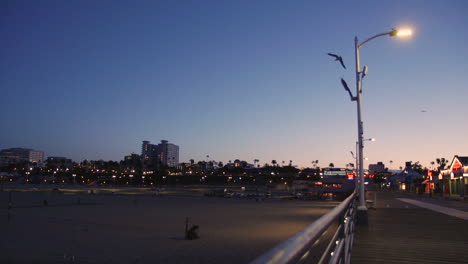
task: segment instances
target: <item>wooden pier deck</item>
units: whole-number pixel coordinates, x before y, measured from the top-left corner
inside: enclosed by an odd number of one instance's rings
[[[399,200],[396,198],[406,198],[418,200],[419,197],[402,193],[388,192],[378,192],[376,209],[368,209],[368,226],[358,226],[353,246],[351,263],[445,263],[468,263],[468,221],[444,214],[412,205]],[[458,210],[468,211],[468,203],[460,200],[457,204]],[[432,199],[437,205],[451,205],[451,201]]]

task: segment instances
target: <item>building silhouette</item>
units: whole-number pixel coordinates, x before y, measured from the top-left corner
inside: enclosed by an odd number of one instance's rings
[[[72,160],[65,157],[51,156],[47,157],[47,158],[45,162],[48,167],[65,168],[69,168],[73,167],[74,163]]]
[[[161,143],[157,145],[151,143],[145,140],[142,144],[141,158],[143,162],[143,166],[147,168],[154,167],[158,167],[162,165],[166,166],[173,167],[177,166],[179,162],[179,146],[168,142],[167,140],[161,140]]]
[[[369,169],[370,173],[381,173],[385,172],[385,164],[384,166],[383,162],[377,162],[377,164],[369,164]]]
[[[143,155],[140,155],[132,153],[133,154],[124,157],[124,159],[123,164],[126,169],[142,169],[142,159]]]
[[[11,164],[15,164],[22,163],[26,162],[34,164],[37,166],[42,166],[44,159],[44,152],[31,149],[21,148],[12,148],[8,149],[4,149],[0,151],[0,167],[7,166]]]

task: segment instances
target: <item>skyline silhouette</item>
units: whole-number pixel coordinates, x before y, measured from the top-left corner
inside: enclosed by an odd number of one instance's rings
[[[180,146],[180,161],[203,160],[206,155],[223,162],[237,158],[250,161],[292,160],[299,166],[310,167],[313,160],[335,164],[338,168],[355,161],[348,152],[356,150],[356,107],[340,83],[341,77],[354,89],[354,36],[361,40],[403,26],[413,28],[413,37],[406,39],[384,37],[367,44],[361,51],[361,64],[370,68],[363,82],[363,117],[365,138],[376,138],[377,142],[366,142],[364,150],[365,164],[393,161],[393,167],[403,166],[405,161],[418,161],[427,166],[436,158],[466,155],[468,123],[463,118],[468,115],[468,90],[466,34],[468,2],[462,1],[410,1],[375,2],[371,1],[318,3],[311,2],[251,1],[158,2],[98,1],[63,2],[53,1],[2,1],[0,60],[2,94],[0,101],[2,106],[0,148],[22,147],[42,150],[49,156],[64,156],[77,160],[119,160],[132,152],[140,153],[141,141],[166,139]],[[326,54],[331,52],[342,56],[346,70]]]

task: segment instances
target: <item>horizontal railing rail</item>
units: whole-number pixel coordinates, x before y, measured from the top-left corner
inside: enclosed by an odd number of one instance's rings
[[[282,264],[305,263],[350,263],[351,250],[354,237],[354,230],[356,219],[356,199],[357,195],[354,191],[349,197],[329,212],[321,217],[305,228],[286,240],[252,261],[250,264]]]

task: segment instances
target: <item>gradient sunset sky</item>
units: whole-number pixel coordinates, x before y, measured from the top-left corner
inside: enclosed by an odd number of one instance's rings
[[[401,27],[410,27],[414,32],[412,38],[381,37],[365,45],[361,51],[361,63],[370,69],[363,82],[363,114],[365,138],[376,138],[377,142],[366,142],[364,154],[370,164],[381,160],[395,169],[408,161],[420,161],[424,166],[439,157],[451,159],[455,155],[468,155],[468,1],[177,1],[1,1],[0,42],[1,131],[0,148],[23,147],[45,151],[46,156],[65,156],[77,161],[85,159],[119,160],[132,152],[140,153],[142,140],[158,141],[165,139],[180,146],[180,161],[205,160],[207,155],[218,161],[260,159],[260,164],[293,160],[294,165],[310,166],[312,160],[319,160],[319,166],[326,166],[332,161],[337,167],[353,161],[350,151],[354,151],[357,133],[356,108],[339,82],[343,77],[354,90],[354,36],[361,40]],[[327,55],[328,51],[343,56],[347,71]]]

